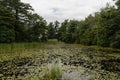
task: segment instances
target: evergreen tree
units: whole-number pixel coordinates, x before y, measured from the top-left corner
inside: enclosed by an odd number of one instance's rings
[[[55,37],[55,28],[53,23],[51,23],[53,22],[49,23],[48,28],[48,39],[54,39]]]
[[[9,43],[14,41],[15,40],[15,36],[14,25],[13,24],[15,20],[11,10],[10,10],[6,7],[4,7],[1,3],[0,5],[0,43],[7,43],[5,42]]]

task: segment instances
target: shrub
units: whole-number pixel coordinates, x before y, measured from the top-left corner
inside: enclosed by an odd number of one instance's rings
[[[40,80],[62,80],[62,70],[60,65],[58,64],[60,63],[51,63],[53,64],[49,64],[46,71]]]

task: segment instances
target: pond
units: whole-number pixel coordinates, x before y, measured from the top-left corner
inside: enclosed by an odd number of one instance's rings
[[[49,78],[56,80],[120,80],[120,57],[115,57],[115,55],[119,55],[120,53],[118,52],[111,52],[103,50],[98,50],[93,48],[87,47],[82,47],[66,45],[47,45],[46,47],[42,48],[37,48],[37,49],[32,51],[28,51],[27,54],[31,54],[31,56],[21,56],[23,57],[17,56],[9,60],[4,60],[0,62],[0,79],[7,80],[50,80]],[[49,66],[52,65],[52,68]],[[44,76],[48,75],[47,76],[47,77]],[[49,77],[52,76],[54,77]]]

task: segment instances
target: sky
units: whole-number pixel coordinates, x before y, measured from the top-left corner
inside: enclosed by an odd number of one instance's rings
[[[96,12],[100,11],[101,8],[105,7],[108,2],[110,5],[114,5],[114,4],[113,0],[20,0],[23,2],[28,3],[32,6],[35,11],[34,12],[39,14],[41,16],[48,22],[52,22],[56,20],[58,20],[60,22],[64,21],[66,19],[72,19],[81,20],[86,18],[84,17],[86,17],[90,14],[94,14]]]

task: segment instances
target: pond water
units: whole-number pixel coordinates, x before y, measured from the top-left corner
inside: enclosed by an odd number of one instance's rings
[[[40,80],[42,76],[46,73],[48,69],[48,65],[54,63],[58,64],[60,60],[60,68],[62,71],[62,76],[60,80],[120,80],[120,58],[110,55],[114,53],[109,53],[108,52],[107,50],[106,52],[101,50],[99,52],[98,50],[86,47],[81,47],[63,46],[50,45],[46,47],[39,49],[33,51],[32,56],[26,57],[21,57],[17,56],[17,57],[11,60],[1,61],[0,64],[0,79],[7,80],[23,80],[25,79],[38,80],[36,79]],[[115,53],[113,54],[120,54],[119,52],[117,53]],[[32,78],[34,77],[37,77],[37,79]],[[46,80],[48,80],[47,78]]]

